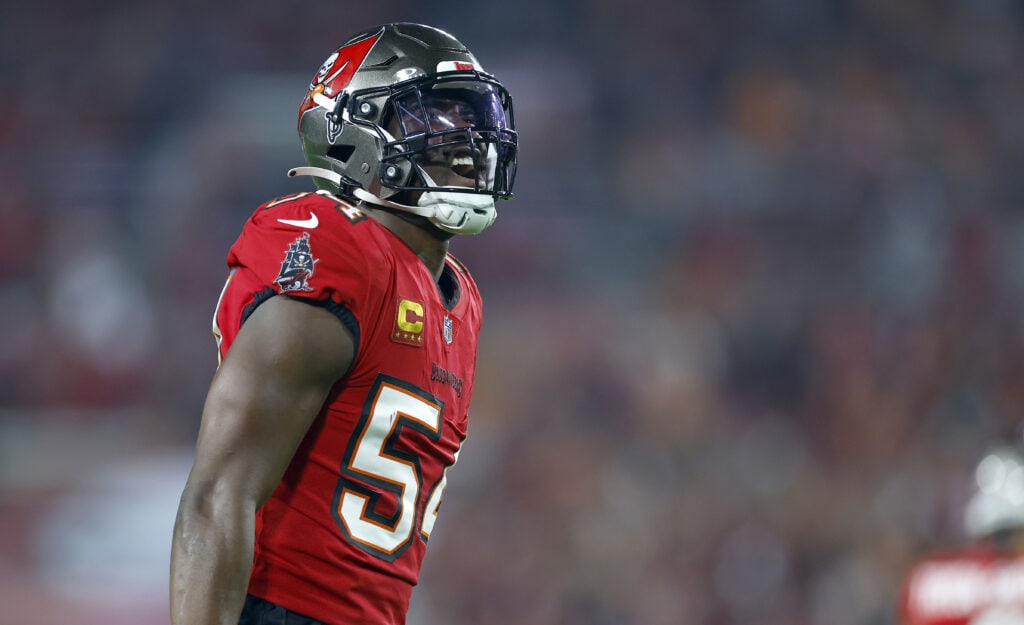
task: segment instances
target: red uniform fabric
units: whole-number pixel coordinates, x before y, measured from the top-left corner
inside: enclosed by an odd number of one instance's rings
[[[908,574],[903,590],[900,608],[900,624],[905,625],[1004,625],[1024,623],[1024,559],[1006,557],[993,550],[980,548],[961,552],[935,555],[918,562]]]
[[[481,297],[468,271],[449,255],[441,281],[451,287],[446,298],[423,263],[399,238],[351,205],[333,196],[306,192],[267,203],[254,212],[227,256],[231,273],[218,305],[214,329],[223,358],[248,315],[268,297],[286,295],[329,309],[350,329],[358,347],[350,371],[337,383],[273,495],[257,513],[255,560],[248,593],[329,624],[402,624],[445,485],[445,475],[465,437],[481,318]]]

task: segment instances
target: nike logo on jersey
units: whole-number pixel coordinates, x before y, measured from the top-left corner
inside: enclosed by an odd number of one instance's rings
[[[317,227],[319,223],[317,215],[315,213],[311,213],[311,217],[304,220],[278,219],[278,221],[284,224],[294,226],[300,228],[313,229]]]

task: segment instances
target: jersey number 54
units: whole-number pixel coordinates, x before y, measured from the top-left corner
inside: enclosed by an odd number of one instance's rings
[[[434,442],[440,441],[444,404],[424,391],[390,376],[380,375],[374,385],[355,433],[346,450],[341,470],[342,475],[335,495],[333,508],[336,520],[348,540],[363,550],[389,562],[395,560],[408,546],[418,531],[424,540],[428,539],[436,518],[446,484],[446,474],[455,461],[445,467],[440,478],[433,484],[424,485],[420,460],[416,455],[402,446],[400,439],[403,430],[412,429]],[[384,507],[381,500],[384,493],[394,496],[394,506]],[[417,506],[424,486],[431,489],[421,508]]]

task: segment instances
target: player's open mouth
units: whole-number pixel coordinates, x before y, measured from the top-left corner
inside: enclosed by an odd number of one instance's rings
[[[468,155],[463,155],[461,156],[457,156],[451,159],[450,166],[453,172],[462,177],[467,178],[473,178],[475,175],[475,166],[474,159]]]

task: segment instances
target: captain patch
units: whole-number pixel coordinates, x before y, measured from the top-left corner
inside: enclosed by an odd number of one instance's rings
[[[423,345],[423,334],[425,318],[425,311],[423,303],[405,298],[399,298],[397,306],[396,320],[392,335],[392,340],[409,345],[419,346]]]

